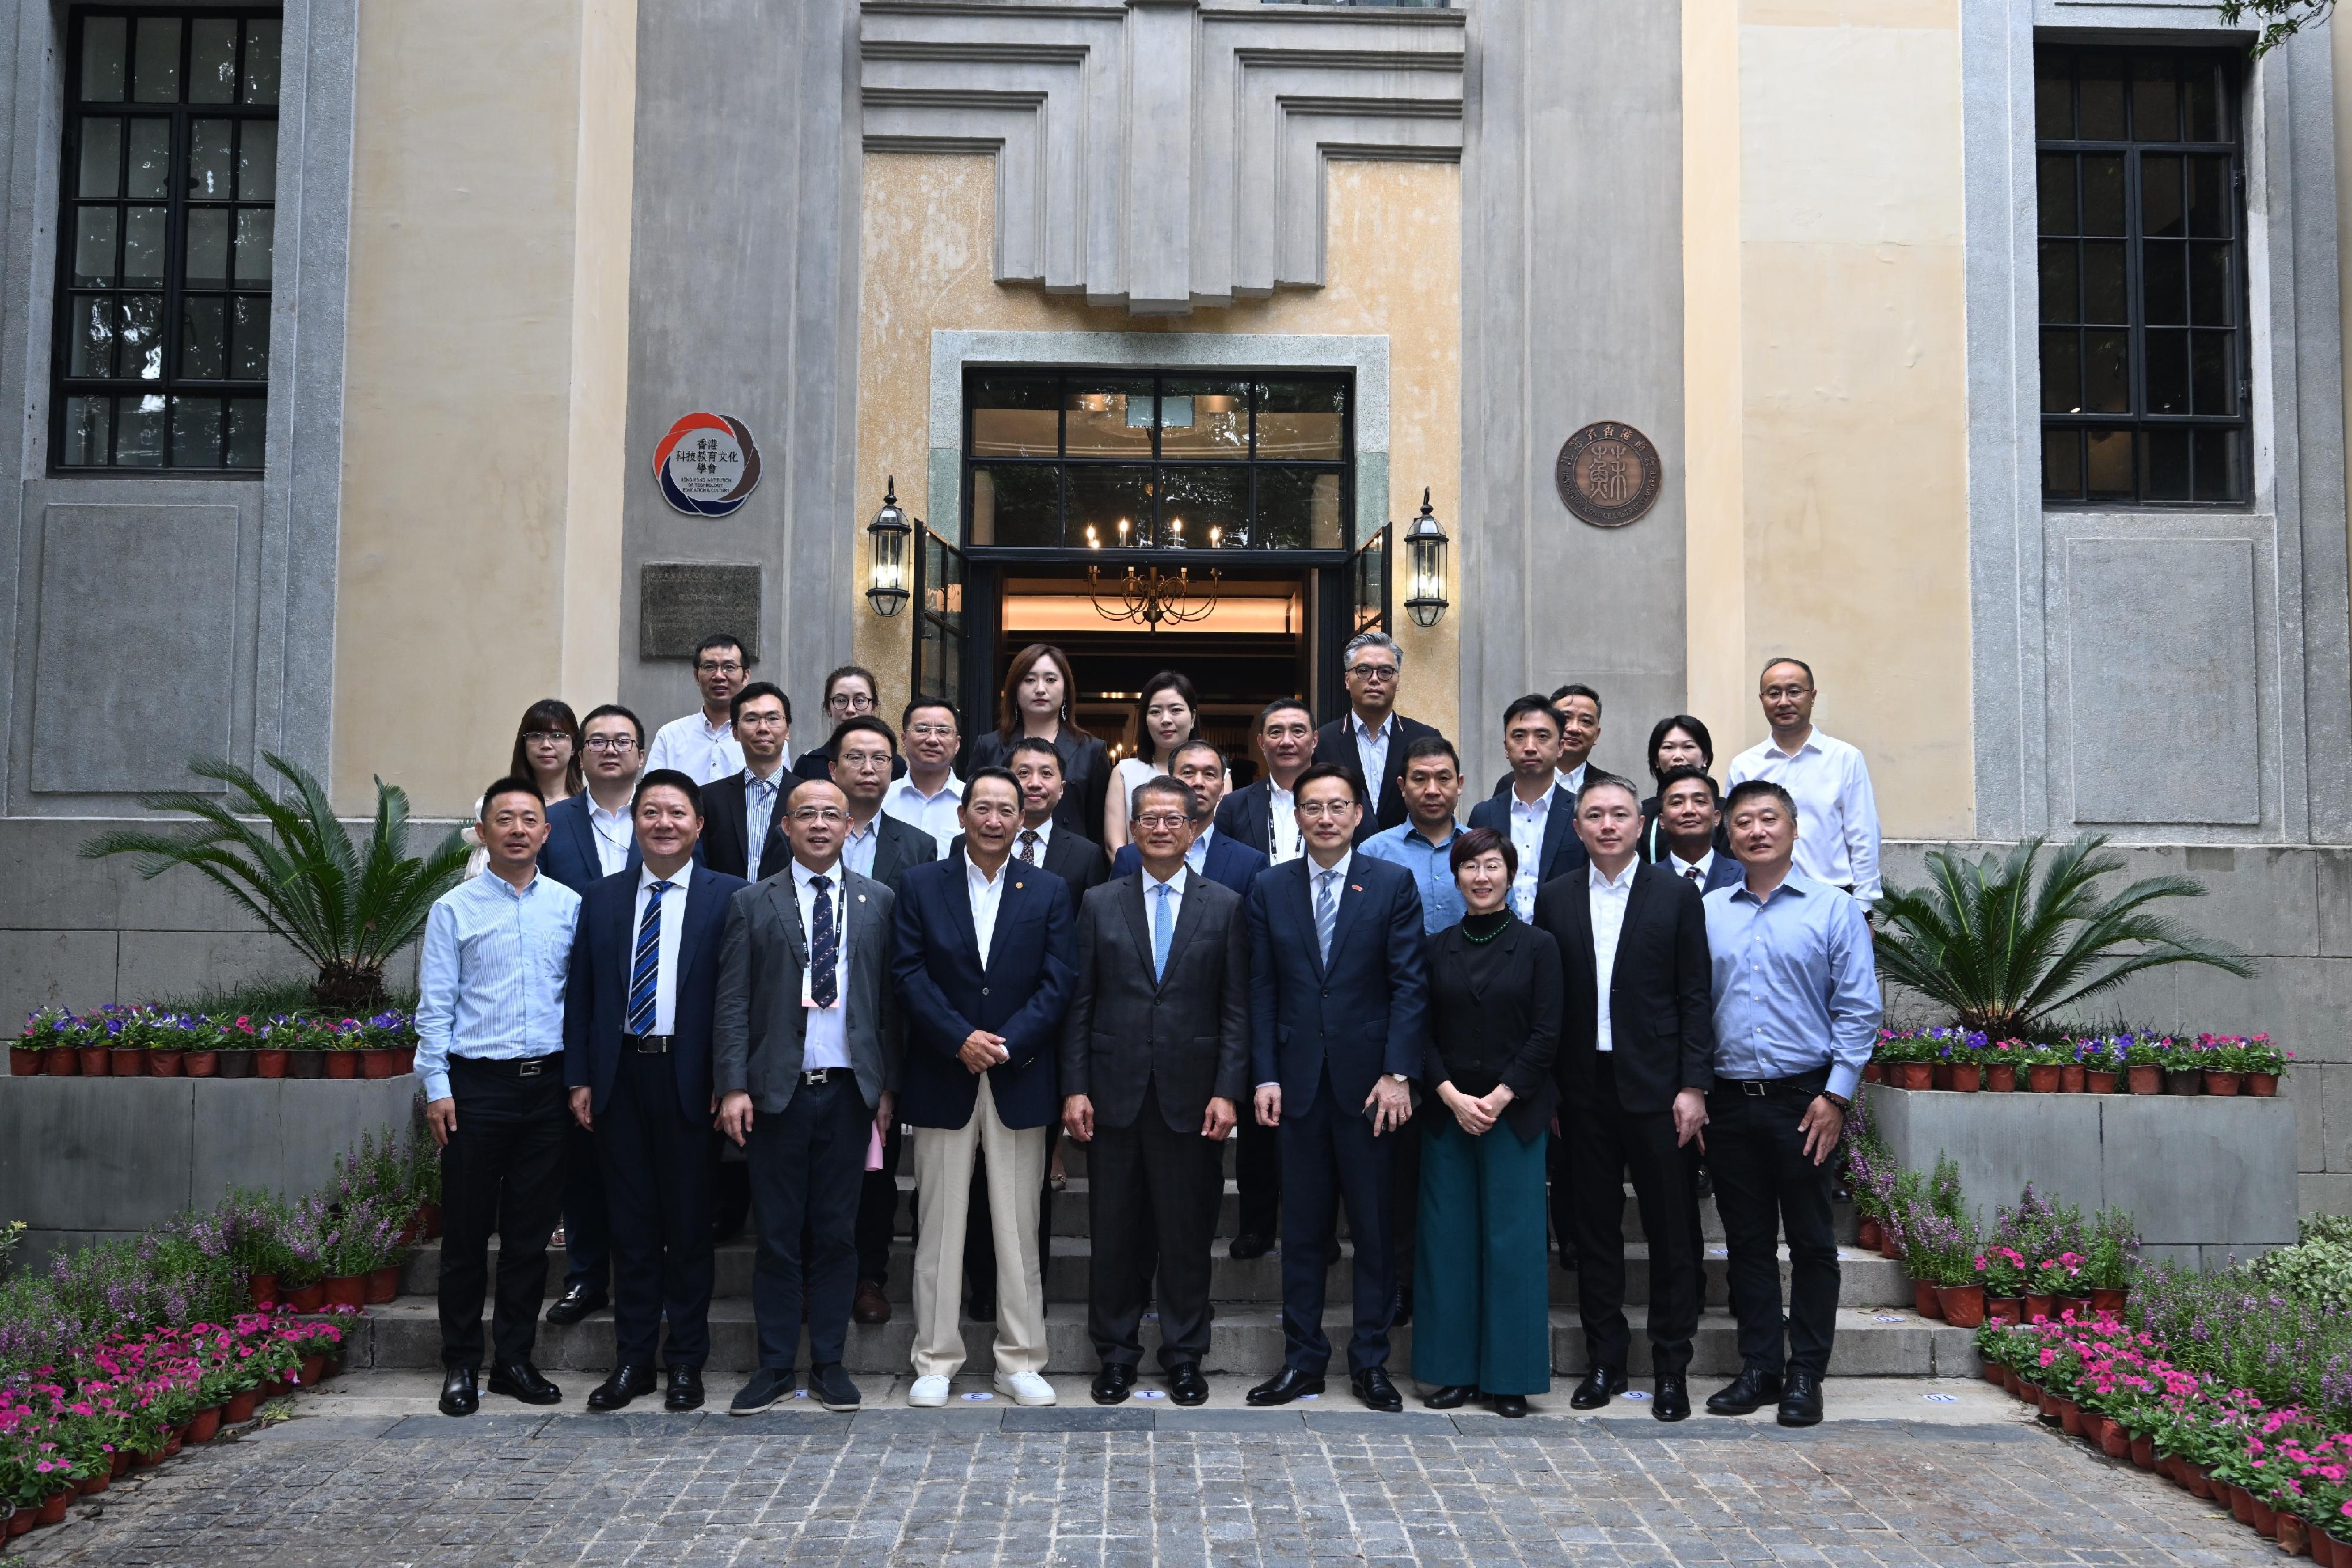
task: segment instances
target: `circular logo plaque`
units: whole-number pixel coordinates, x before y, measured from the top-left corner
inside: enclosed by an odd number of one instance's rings
[[[741,506],[758,484],[761,474],[761,455],[748,427],[734,416],[699,411],[677,420],[657,446],[654,460],[656,475],[666,500],[677,510],[689,515],[714,517],[729,516]]]
[[[1619,422],[1600,422],[1583,427],[1570,437],[1559,453],[1555,472],[1558,490],[1564,506],[1583,521],[1599,528],[1622,528],[1646,515],[1659,497],[1663,467],[1653,443],[1633,426]]]

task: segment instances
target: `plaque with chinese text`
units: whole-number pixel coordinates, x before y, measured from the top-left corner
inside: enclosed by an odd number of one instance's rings
[[[1620,422],[1600,422],[1583,427],[1569,438],[1559,453],[1556,471],[1557,488],[1563,504],[1575,515],[1591,526],[1612,528],[1626,526],[1644,516],[1657,501],[1662,479],[1662,464],[1652,442],[1637,429]]]
[[[655,474],[666,500],[676,509],[688,515],[713,517],[729,516],[740,507],[756,486],[761,476],[761,457],[752,435],[741,421],[730,415],[699,412],[688,414],[675,423],[657,445],[654,459]]]

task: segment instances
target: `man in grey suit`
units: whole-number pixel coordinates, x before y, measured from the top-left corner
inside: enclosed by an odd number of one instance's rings
[[[714,1028],[714,1078],[720,1131],[747,1151],[759,1232],[753,1282],[760,1368],[733,1400],[730,1414],[746,1416],[791,1394],[803,1316],[811,1343],[811,1390],[828,1410],[856,1410],[861,1396],[842,1365],[856,1270],[855,1223],[866,1154],[877,1130],[890,1121],[901,1045],[900,1022],[887,968],[893,893],[839,863],[849,815],[843,792],[831,782],[802,781],[783,805],[791,862],[733,898],[722,935]]]
[[[1077,977],[1060,1051],[1066,1132],[1089,1146],[1091,1236],[1089,1331],[1102,1364],[1091,1388],[1097,1404],[1119,1404],[1132,1391],[1141,1354],[1139,1244],[1157,1234],[1160,1363],[1177,1405],[1202,1405],[1209,1393],[1200,1364],[1210,1345],[1211,1248],[1222,1189],[1222,1150],[1248,1090],[1249,1018],[1247,925],[1241,896],[1188,868],[1193,798],[1183,783],[1161,775],[1135,788],[1129,818],[1142,867],[1087,892],[1077,919]]]

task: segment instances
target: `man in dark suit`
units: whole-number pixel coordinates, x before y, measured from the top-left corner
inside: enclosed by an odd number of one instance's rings
[[[1505,746],[1513,770],[1510,789],[1474,806],[1469,821],[1472,828],[1490,828],[1510,839],[1519,860],[1511,896],[1513,911],[1521,920],[1532,919],[1538,889],[1555,877],[1582,869],[1588,854],[1577,832],[1575,796],[1558,783],[1561,729],[1560,715],[1543,698],[1531,694],[1511,702],[1505,713]]]
[[[705,825],[701,861],[712,869],[754,883],[783,866],[791,857],[782,821],[782,800],[797,780],[783,760],[788,728],[783,693],[772,682],[751,682],[730,699],[730,728],[744,755],[743,770],[704,785]]]
[[[1248,894],[1255,1115],[1279,1130],[1285,1200],[1282,1250],[1286,1366],[1246,1396],[1253,1406],[1282,1405],[1321,1391],[1331,1349],[1321,1324],[1327,1270],[1336,1255],[1335,1211],[1343,1201],[1354,1247],[1354,1330],[1348,1352],[1353,1391],[1371,1409],[1399,1411],[1402,1401],[1385,1370],[1395,1294],[1391,1134],[1413,1112],[1408,1085],[1422,1073],[1427,1000],[1425,943],[1418,893],[1408,871],[1354,852],[1350,844],[1362,813],[1354,770],[1318,765],[1300,777],[1297,809],[1307,854],[1258,876]]]
[[[1580,1312],[1591,1368],[1570,1400],[1576,1409],[1600,1408],[1625,1388],[1630,1336],[1625,1314],[1622,1173],[1630,1169],[1651,1255],[1649,1331],[1655,1384],[1653,1415],[1665,1422],[1689,1415],[1686,1374],[1697,1314],[1700,1260],[1694,1245],[1693,1197],[1684,1149],[1704,1126],[1714,1046],[1711,966],[1704,908],[1698,890],[1663,867],[1637,862],[1641,801],[1632,784],[1612,775],[1589,774],[1578,803],[1576,825],[1591,856],[1585,874],[1562,876],[1542,889],[1534,923],[1559,946],[1565,990],[1559,1078],[1570,1173]]]
[[[1064,1130],[1090,1147],[1090,1334],[1102,1364],[1091,1388],[1097,1405],[1122,1403],[1133,1388],[1142,1352],[1139,1242],[1156,1238],[1160,1358],[1175,1404],[1201,1405],[1209,1394],[1200,1365],[1210,1341],[1210,1251],[1222,1190],[1222,1145],[1247,1093],[1248,1015],[1246,925],[1241,896],[1186,864],[1198,797],[1181,782],[1165,777],[1139,785],[1128,805],[1141,869],[1089,892],[1077,916],[1076,980],[1061,1044]]]
[[[646,758],[642,722],[627,708],[609,704],[592,710],[581,725],[585,789],[547,809],[548,838],[539,856],[540,870],[581,895],[610,875],[637,870],[642,860],[632,812],[635,789]],[[565,1327],[608,1305],[611,1268],[604,1182],[593,1138],[576,1124],[566,1128],[562,1239],[566,1252],[565,1287],[545,1313],[548,1322]]]
[[[1316,737],[1315,765],[1338,765],[1357,774],[1368,806],[1353,839],[1359,844],[1377,831],[1402,824],[1407,817],[1402,784],[1407,748],[1413,740],[1440,734],[1433,727],[1393,712],[1401,676],[1402,649],[1387,633],[1368,631],[1350,640],[1343,653],[1343,674],[1350,706],[1349,714],[1324,726]]]
[[[1053,1404],[1055,1394],[1042,1375],[1046,1356],[1041,1261],[1034,1225],[1045,1172],[1045,1126],[1059,1111],[1055,1060],[1072,982],[1072,904],[1063,879],[1012,861],[1012,842],[1022,820],[1022,787],[1008,770],[986,767],[968,779],[959,813],[964,849],[902,874],[894,910],[892,972],[907,1018],[908,1045],[899,1084],[898,1114],[911,1126],[919,1203],[914,1279],[913,1406],[941,1407],[965,1357],[953,1274],[962,1253],[972,1162],[985,1151],[999,1268],[994,1387],[1024,1406]]]
[[[1222,754],[1212,742],[1197,739],[1181,744],[1170,757],[1171,775],[1192,790],[1194,809],[1192,822],[1194,831],[1185,861],[1190,870],[1242,895],[1256,874],[1268,865],[1266,855],[1213,827],[1216,811],[1224,793],[1225,764]],[[1139,846],[1132,842],[1121,848],[1112,862],[1110,874],[1113,879],[1133,875],[1143,864]]]
[[[1297,858],[1304,851],[1296,821],[1294,788],[1298,776],[1315,762],[1318,738],[1310,709],[1296,698],[1279,698],[1266,705],[1257,722],[1258,747],[1266,765],[1265,776],[1220,800],[1213,818],[1218,834],[1254,849],[1276,865]]]
[[[877,1129],[889,1120],[901,1047],[899,1019],[887,972],[891,890],[840,865],[840,844],[848,816],[842,792],[829,782],[803,780],[785,802],[790,865],[739,894],[730,906],[721,949],[716,1036],[719,1122],[727,1137],[747,1149],[760,1232],[753,1283],[760,1366],[730,1405],[730,1415],[750,1416],[792,1393],[803,1321],[811,1343],[810,1390],[829,1411],[856,1410],[861,1396],[842,1365],[856,1274],[855,1214],[866,1158]]]
[[[1716,848],[1722,817],[1719,788],[1702,768],[1686,766],[1668,769],[1660,780],[1659,832],[1661,854],[1657,863],[1706,893],[1743,883],[1745,872],[1738,861]]]
[[[592,1411],[615,1410],[653,1391],[662,1320],[669,1323],[667,1409],[692,1410],[704,1402],[700,1371],[709,1352],[708,1313],[713,1281],[708,1131],[712,1098],[711,1039],[722,930],[740,880],[692,863],[701,822],[699,791],[685,774],[665,769],[639,780],[634,811],[643,866],[600,880],[584,894],[569,968],[564,1026],[564,1066],[572,1117],[592,1139],[604,1188],[614,1297],[615,1369],[587,1398]]]
[[[1582,683],[1568,683],[1551,691],[1549,704],[1559,716],[1562,729],[1557,767],[1559,785],[1574,797],[1580,790],[1591,767],[1589,758],[1600,737],[1601,727],[1601,701],[1596,690]],[[1498,797],[1510,790],[1517,773],[1507,772],[1496,780],[1489,794]]]

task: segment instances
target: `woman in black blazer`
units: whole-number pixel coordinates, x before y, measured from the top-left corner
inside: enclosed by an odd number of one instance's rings
[[[1106,743],[1076,726],[1071,717],[1076,682],[1066,654],[1051,644],[1030,644],[1013,658],[1000,698],[1000,727],[975,737],[970,748],[965,777],[986,766],[1006,767],[1013,746],[1028,736],[1049,740],[1062,759],[1066,789],[1053,817],[1055,823],[1102,845],[1104,805],[1112,769]]]
[[[1412,1355],[1415,1380],[1437,1386],[1423,1403],[1445,1410],[1482,1395],[1500,1416],[1525,1416],[1528,1395],[1548,1392],[1549,1380],[1549,1259],[1546,1234],[1546,1135],[1558,1096],[1552,1071],[1562,1020],[1562,975],[1557,944],[1513,916],[1507,901],[1518,858],[1507,835],[1479,828],[1456,838],[1449,860],[1468,912],[1463,921],[1429,939],[1431,1046],[1425,1068],[1426,1088],[1438,1104],[1424,1111],[1417,1230]]]

